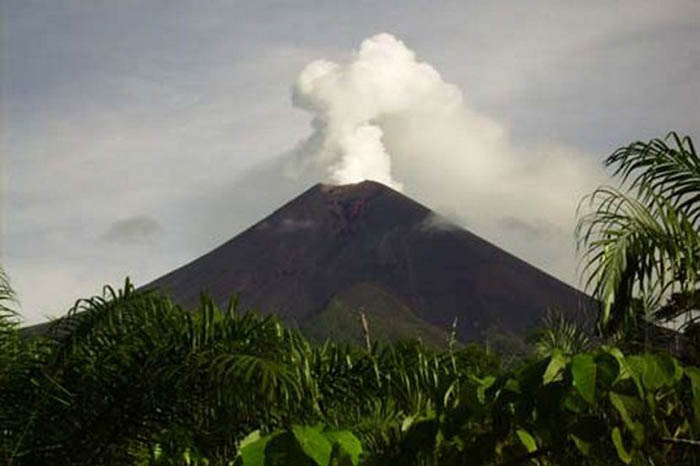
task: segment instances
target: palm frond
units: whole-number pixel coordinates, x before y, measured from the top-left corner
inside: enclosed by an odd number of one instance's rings
[[[4,270],[0,266],[0,315],[4,318],[16,318],[19,316],[12,306],[16,303],[16,295],[10,284],[9,279]]]
[[[638,197],[641,201],[653,204],[656,197],[662,196],[677,210],[684,213],[692,224],[696,226],[700,215],[700,161],[690,137],[682,137],[672,131],[665,139],[653,139],[647,142],[638,141],[618,149],[605,160],[606,166],[614,167],[613,176],[621,176],[623,184],[627,184],[631,190],[636,191]]]
[[[638,141],[618,149],[605,160],[606,167],[614,167],[613,175],[621,177],[621,188],[600,187],[584,198],[579,206],[579,220],[575,232],[579,249],[582,253],[582,275],[586,286],[602,303],[600,322],[602,328],[609,327],[613,321],[618,323],[626,321],[635,311],[631,301],[635,295],[643,292],[647,304],[654,307],[670,292],[691,290],[696,286],[700,271],[700,237],[698,233],[700,214],[700,161],[691,139],[672,132],[664,139],[653,139],[647,142]]]
[[[687,288],[697,282],[700,260],[700,239],[690,217],[683,211],[679,211],[666,198],[650,193],[646,203],[614,188],[600,187],[585,199],[592,211],[580,217],[575,232],[583,260],[582,274],[585,278],[585,287],[602,301],[601,323],[605,326],[609,323],[614,305],[619,309],[628,308],[634,293],[642,288],[659,299],[672,287]]]
[[[549,310],[542,321],[542,328],[537,332],[534,345],[536,353],[541,357],[549,357],[556,350],[568,355],[590,350],[593,346],[593,342],[589,333],[582,325],[575,321],[567,318],[560,311]]]

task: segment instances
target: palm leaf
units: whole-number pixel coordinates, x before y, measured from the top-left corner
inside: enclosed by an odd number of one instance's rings
[[[629,188],[637,193],[640,200],[653,203],[655,197],[662,196],[668,200],[674,208],[686,214],[693,225],[697,225],[700,212],[700,159],[689,136],[681,137],[676,133],[671,131],[665,140],[654,139],[645,143],[638,141],[617,150],[605,160],[606,166],[615,167],[613,175],[622,177],[623,184],[628,184]]]
[[[606,328],[612,321],[623,322],[622,318],[612,319],[612,314],[633,313],[632,298],[641,292],[656,299],[649,302],[654,306],[670,291],[692,289],[697,282],[700,262],[700,237],[698,233],[698,220],[700,213],[700,163],[690,138],[671,133],[668,138],[674,145],[669,147],[664,140],[655,139],[646,143],[636,142],[615,151],[606,161],[606,165],[615,167],[614,175],[621,176],[626,191],[603,186],[584,198],[579,206],[579,220],[575,232],[582,257],[584,284],[602,303],[600,322]],[[587,212],[581,215],[582,207],[587,208]]]

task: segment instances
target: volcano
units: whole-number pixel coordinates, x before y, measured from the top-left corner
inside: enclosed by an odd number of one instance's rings
[[[222,306],[235,294],[242,306],[266,314],[275,314],[288,325],[299,328],[312,338],[358,339],[362,333],[357,316],[362,313],[368,316],[371,334],[376,338],[419,337],[429,342],[443,341],[457,317],[456,333],[461,341],[483,338],[487,331],[521,333],[534,326],[548,309],[555,308],[574,315],[583,309],[591,309],[592,301],[586,295],[462,228],[448,222],[426,207],[378,182],[365,181],[357,184],[335,186],[317,184],[248,229],[212,251],[148,284],[145,288],[159,288],[169,293],[174,300],[186,307],[195,305],[204,291]]]

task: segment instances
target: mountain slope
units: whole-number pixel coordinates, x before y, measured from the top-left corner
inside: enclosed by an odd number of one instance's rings
[[[285,322],[302,328],[328,307],[332,300],[345,291],[342,301],[358,308],[377,309],[372,303],[349,297],[346,290],[362,290],[361,284],[371,284],[393,303],[397,319],[408,310],[414,318],[426,323],[426,331],[433,336],[435,328],[448,332],[454,319],[458,317],[458,337],[463,340],[477,338],[486,330],[496,328],[502,331],[521,332],[535,323],[548,307],[554,307],[573,312],[583,306],[590,306],[589,297],[465,230],[443,221],[426,207],[379,183],[366,181],[358,184],[338,186],[317,184],[250,228],[209,253],[149,284],[167,290],[175,300],[187,306],[196,303],[201,291],[207,292],[218,302],[225,303],[233,293],[238,293],[242,304],[265,313],[275,313]]]
[[[364,342],[364,331],[361,324],[360,313],[366,316],[372,341],[394,341],[404,338],[418,338],[428,346],[438,349],[445,347],[448,341],[449,333],[422,320],[415,316],[409,307],[389,291],[371,283],[359,283],[333,296],[326,307],[301,323],[300,327],[303,333],[312,340],[319,343],[330,337],[334,341],[359,344]]]

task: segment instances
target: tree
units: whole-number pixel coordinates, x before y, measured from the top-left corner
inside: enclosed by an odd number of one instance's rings
[[[580,353],[584,344],[564,324],[561,337],[554,337],[548,356],[525,361],[516,369],[502,373],[494,356],[475,344],[438,353],[419,342],[373,343],[369,349],[328,342],[316,346],[270,317],[238,312],[235,301],[223,311],[205,297],[190,313],[155,291],[135,290],[128,280],[121,291],[106,287],[104,295],[78,301],[68,315],[56,321],[48,335],[19,337],[15,327],[8,328],[0,375],[0,460],[2,464],[143,465],[189,465],[274,464],[447,466],[469,464],[499,465],[528,463],[605,465],[618,464],[696,464],[700,429],[700,371],[665,354],[625,354],[611,345]]]
[[[0,312],[4,316],[9,316],[16,317],[16,312],[12,308],[12,304],[14,304],[16,300],[14,291],[10,285],[9,279],[1,266],[0,268]]]
[[[579,248],[583,250],[583,273],[586,285],[603,304],[598,325],[604,333],[634,329],[643,317],[656,321],[673,319],[683,315],[689,318],[697,288],[700,259],[700,162],[690,137],[671,132],[665,139],[653,139],[647,142],[637,141],[618,149],[606,159],[605,166],[613,168],[613,175],[621,178],[620,189],[603,185],[584,198],[579,208],[587,208],[587,212],[580,216],[576,231]],[[670,296],[675,297],[677,302],[690,303],[685,306],[660,306]]]

